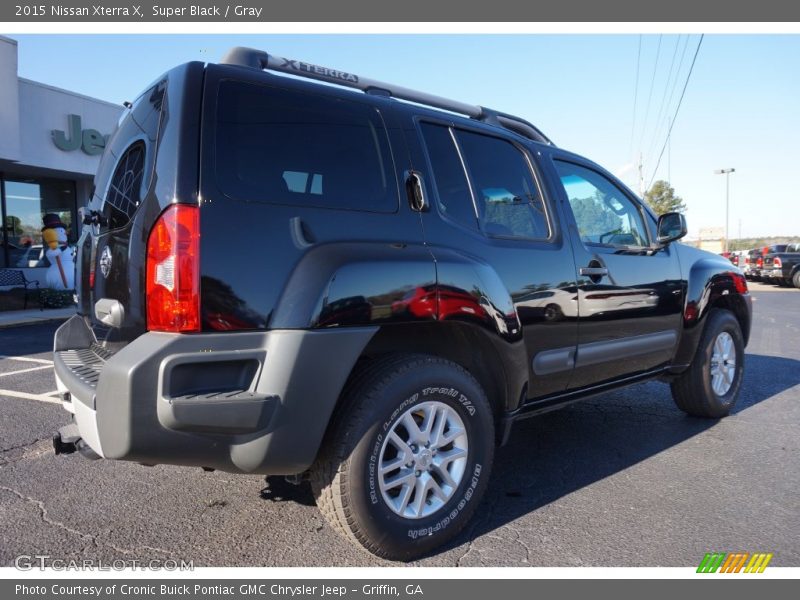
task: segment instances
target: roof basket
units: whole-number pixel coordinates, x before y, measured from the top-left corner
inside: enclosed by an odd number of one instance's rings
[[[505,128],[531,140],[552,145],[551,141],[535,126],[529,122],[516,116],[422,92],[396,85],[361,77],[357,75],[296,60],[279,57],[260,50],[243,47],[234,47],[226,53],[220,64],[235,65],[263,70],[270,70],[331,83],[360,90],[370,94],[383,95],[465,115],[476,120]]]

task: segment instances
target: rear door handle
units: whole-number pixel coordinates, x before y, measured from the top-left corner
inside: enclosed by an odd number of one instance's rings
[[[415,171],[406,171],[406,190],[411,208],[418,212],[427,212],[429,207],[421,175]]]
[[[600,277],[608,275],[608,269],[604,267],[582,267],[579,271],[580,275],[584,276],[593,277]]]

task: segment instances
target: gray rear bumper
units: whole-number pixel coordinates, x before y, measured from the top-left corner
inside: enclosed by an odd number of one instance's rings
[[[288,330],[190,335],[159,333],[145,333],[113,355],[105,354],[82,317],[73,317],[56,332],[54,351],[55,370],[60,390],[68,390],[81,436],[101,457],[134,461],[150,464],[173,464],[214,468],[228,471],[270,474],[294,474],[306,470],[314,461],[331,414],[353,365],[377,328],[358,328],[323,331]]]

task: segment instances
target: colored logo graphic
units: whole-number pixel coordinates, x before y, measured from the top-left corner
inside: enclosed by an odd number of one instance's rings
[[[773,557],[773,553],[706,553],[703,559],[697,569],[696,573],[737,573],[741,572],[746,573],[763,573],[766,568]]]

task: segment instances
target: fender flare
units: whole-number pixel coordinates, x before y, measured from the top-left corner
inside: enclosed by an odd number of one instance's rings
[[[734,275],[743,275],[732,270],[732,266],[713,257],[704,257],[692,263],[687,279],[687,290],[684,305],[682,332],[673,362],[674,370],[679,371],[687,367],[693,360],[708,314],[712,309],[722,307],[732,311],[740,322],[745,343],[749,340],[751,313],[749,298],[739,292],[734,281]]]

